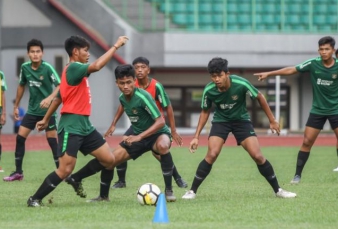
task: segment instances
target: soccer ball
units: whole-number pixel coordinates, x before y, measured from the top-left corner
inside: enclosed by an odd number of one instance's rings
[[[138,202],[142,205],[156,205],[157,202],[160,194],[161,192],[160,188],[156,185],[151,183],[148,183],[144,184],[138,189],[137,194],[137,198]]]

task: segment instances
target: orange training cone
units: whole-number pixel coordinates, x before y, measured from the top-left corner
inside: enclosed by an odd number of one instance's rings
[[[159,197],[159,199],[157,203],[155,212],[153,220],[153,223],[169,223],[169,220],[166,205],[166,201],[165,197],[163,193],[161,193]]]

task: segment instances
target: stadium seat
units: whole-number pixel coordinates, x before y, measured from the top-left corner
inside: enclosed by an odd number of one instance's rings
[[[216,14],[212,14],[212,22],[216,24],[223,24],[223,14],[218,14],[214,13]]]
[[[237,13],[237,4],[235,3],[228,3],[227,6],[227,12],[230,13]]]
[[[227,17],[227,21],[228,25],[231,24],[236,24],[237,22],[237,15],[235,14],[228,14]]]
[[[240,13],[250,13],[251,11],[251,5],[246,3],[241,3],[243,4],[239,4],[238,3],[237,8]]]
[[[277,23],[275,21],[275,15],[273,14],[264,14],[262,17],[262,23],[267,24],[273,24]]]
[[[212,13],[212,3],[208,1],[200,1],[199,4],[199,12],[202,13]]]
[[[327,15],[326,18],[326,22],[330,25],[337,25],[338,21],[336,20],[338,20],[337,15]]]
[[[291,25],[295,25],[300,23],[300,20],[299,15],[295,14],[288,14],[290,15],[285,15],[285,21],[286,23]]]
[[[215,2],[217,3],[213,3],[212,8],[212,12],[215,13],[221,13],[225,10],[224,6],[222,2]]]
[[[186,4],[182,2],[175,2],[177,3],[173,3],[173,11],[176,13],[185,13],[187,11],[186,6]]]
[[[173,15],[173,22],[180,25],[184,25],[187,24],[187,15],[183,13],[177,13]]]
[[[317,5],[313,5],[313,10],[314,14],[323,14],[327,13],[327,5],[325,4],[315,4]]]
[[[291,13],[300,14],[302,10],[301,5],[302,4],[287,4],[285,8],[286,10],[283,12],[287,13]]]
[[[263,12],[264,12],[263,5],[264,4],[256,3],[255,8],[256,13],[259,14]]]
[[[191,13],[195,11],[195,7],[194,3],[187,3],[186,7],[187,13]]]
[[[205,24],[203,25],[207,24],[211,24],[213,22],[212,18],[212,14],[199,14],[199,23],[201,24]]]
[[[314,15],[313,18],[313,23],[317,25],[322,25],[326,24],[326,19],[324,14],[317,14],[319,15]]]
[[[242,14],[238,15],[238,23],[242,25],[249,24],[251,25],[251,15],[249,14]]]

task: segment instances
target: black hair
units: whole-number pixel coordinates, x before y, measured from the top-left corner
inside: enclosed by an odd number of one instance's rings
[[[149,66],[149,60],[147,58],[143,57],[138,57],[134,59],[132,63],[134,65],[138,63],[147,64],[145,65]]]
[[[126,76],[128,77],[129,76],[133,76],[131,77],[135,78],[135,71],[133,66],[129,64],[124,64],[126,65],[120,65],[115,68],[115,76],[116,80],[119,79],[120,79]]]
[[[72,36],[67,39],[66,40],[64,46],[66,51],[69,56],[72,56],[72,52],[74,48],[83,48],[87,47],[90,48],[90,44],[88,40],[83,37],[76,35],[77,36]]]
[[[318,45],[321,46],[327,44],[329,44],[333,49],[335,46],[335,39],[333,37],[329,36],[324,36],[326,37],[322,37],[318,42]]]
[[[39,46],[41,48],[42,52],[44,48],[42,43],[41,41],[36,39],[34,39],[30,40],[27,44],[27,52],[29,52],[31,47],[35,46]]]
[[[208,66],[208,72],[211,74],[217,73],[221,73],[223,70],[226,74],[228,71],[228,61],[225,59],[218,57],[216,57],[209,61]]]
[[[337,57],[338,59],[338,48],[335,53],[335,57]]]

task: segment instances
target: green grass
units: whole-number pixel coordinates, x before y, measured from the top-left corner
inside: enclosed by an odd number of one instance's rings
[[[338,222],[337,211],[338,187],[337,183],[338,173],[331,172],[338,162],[334,147],[314,147],[307,165],[304,170],[301,184],[292,186],[289,182],[294,174],[297,153],[299,147],[271,147],[261,149],[273,165],[280,184],[284,189],[296,192],[298,196],[294,199],[280,199],[275,197],[269,185],[259,173],[254,163],[241,147],[225,147],[214,165],[210,174],[200,188],[196,200],[182,200],[181,196],[185,193],[185,189],[173,188],[178,199],[176,203],[167,203],[167,207],[170,223],[166,225],[151,224],[156,207],[138,205],[136,198],[136,190],[142,183],[153,182],[163,189],[163,182],[159,163],[148,153],[137,160],[129,162],[127,176],[127,189],[111,190],[110,194],[111,202],[107,203],[89,203],[75,195],[71,187],[63,183],[51,194],[44,199],[45,207],[39,208],[26,208],[26,202],[29,196],[33,194],[47,175],[54,169],[50,152],[41,152],[27,153],[24,162],[25,179],[20,182],[7,183],[0,181],[0,228],[98,228],[224,228],[337,228]],[[206,149],[202,147],[194,154],[190,154],[186,148],[173,148],[172,153],[180,174],[191,184],[194,175],[198,164],[204,157]],[[89,198],[98,196],[99,174],[84,180],[84,186]],[[13,168],[14,154],[4,152],[1,163],[6,171],[1,177],[8,175]],[[76,170],[86,163],[92,157],[79,154]],[[47,204],[52,196],[53,204]]]

